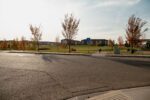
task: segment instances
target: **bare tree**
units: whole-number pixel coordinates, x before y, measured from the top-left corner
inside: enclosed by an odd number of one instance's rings
[[[56,36],[55,40],[57,48],[58,51],[59,48],[59,44],[60,40],[59,36]]]
[[[135,17],[135,15],[133,15],[129,18],[127,27],[126,32],[126,38],[131,47],[132,51],[134,46],[135,47],[139,45],[142,41],[142,37],[144,33],[145,32],[149,29],[147,28],[143,29],[144,25],[148,22],[142,20],[141,18]]]
[[[71,40],[77,35],[79,23],[80,23],[80,20],[76,19],[71,13],[70,15],[66,14],[63,22],[62,23],[62,27],[63,29],[62,34],[67,41],[67,45],[69,46],[69,54],[71,51]]]
[[[121,48],[124,44],[123,38],[120,36],[118,38],[118,43]]]
[[[111,39],[109,39],[108,42],[108,46],[112,47],[112,50],[115,44],[115,41]]]
[[[36,45],[36,50],[40,51],[39,50],[39,41],[40,41],[42,36],[42,32],[40,30],[40,25],[39,27],[35,26],[33,27],[31,24],[30,26],[30,30],[33,36],[33,38],[31,38],[32,40]]]

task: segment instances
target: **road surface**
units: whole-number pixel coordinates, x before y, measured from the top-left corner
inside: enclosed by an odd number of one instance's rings
[[[150,86],[150,58],[122,58],[118,57],[114,58],[110,57],[94,57],[88,56],[54,55],[44,55],[11,53],[0,53],[0,100],[62,100],[70,98],[76,96],[92,93],[104,91],[118,89],[129,88],[143,86]]]

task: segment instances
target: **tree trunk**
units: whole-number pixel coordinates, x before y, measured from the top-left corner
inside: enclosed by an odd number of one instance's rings
[[[69,53],[71,53],[71,40],[69,39],[68,43],[69,49]]]
[[[37,41],[37,50],[39,53],[39,41]]]
[[[134,52],[133,47],[133,43],[131,43],[131,54],[135,53]]]

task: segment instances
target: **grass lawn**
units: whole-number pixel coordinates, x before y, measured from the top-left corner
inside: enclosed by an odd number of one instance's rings
[[[92,53],[99,52],[97,51],[101,48],[102,51],[112,51],[112,48],[107,46],[98,46],[84,45],[73,45],[70,47],[74,49],[77,51],[73,51],[71,52],[82,53]],[[42,45],[42,46],[39,47],[42,48],[47,48],[47,50],[42,50],[40,51],[54,52],[61,52],[65,53],[69,51],[68,47],[66,48],[59,46],[60,47],[54,46],[46,46]]]
[[[107,54],[114,54],[113,48],[108,46],[100,46],[84,45],[71,45],[71,48],[75,49],[77,51],[72,51],[72,53],[80,53],[89,54],[98,53],[99,51],[100,48],[101,50],[101,55],[102,53]],[[58,53],[56,52],[63,53],[68,53],[69,51],[68,47],[59,46],[53,45],[40,45],[40,50],[38,51],[43,52],[47,52]],[[144,51],[138,48],[135,49],[138,50],[138,51],[133,54],[132,54],[129,52],[127,52],[127,48],[126,47],[122,47],[121,49],[120,47],[120,54],[123,55],[150,55],[150,51]],[[35,49],[28,49],[23,51],[30,51],[28,52],[33,51],[34,53]]]
[[[101,50],[102,54],[104,52],[108,54],[113,54],[113,48],[108,46],[99,46],[85,45],[73,45],[70,47],[76,49],[76,51],[72,51],[72,53],[79,53],[90,54],[98,52],[101,47],[102,52]],[[42,48],[46,48],[46,50],[44,50],[44,49],[39,51],[44,52],[57,52],[64,53],[68,53],[69,50],[68,47],[66,48],[59,46],[58,47],[54,45],[52,46],[43,45],[39,47]],[[136,48],[138,51],[131,55],[147,55],[147,54],[150,55],[150,50],[149,52],[141,51],[141,50]],[[122,47],[121,49],[120,47],[120,53],[123,55],[130,55],[132,54],[129,52],[127,52],[127,48],[126,47]]]

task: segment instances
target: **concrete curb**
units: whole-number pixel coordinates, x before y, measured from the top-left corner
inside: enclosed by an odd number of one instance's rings
[[[79,53],[66,53],[52,52],[36,52],[28,51],[30,52],[24,51],[7,51],[7,53],[21,53],[34,54],[46,54],[59,55],[68,55],[81,56],[91,56],[91,54],[87,54]]]
[[[150,58],[150,55],[104,55],[107,57],[132,57],[135,58],[133,57],[144,58]]]
[[[77,53],[66,53],[52,52],[41,52],[27,51],[3,51],[6,53],[21,53],[34,54],[46,54],[59,55],[66,55],[79,56],[87,56],[100,57],[131,57],[135,58],[133,57],[144,58],[150,58],[150,55],[125,55],[111,54],[104,54],[98,55],[100,54],[95,55],[91,54]]]

